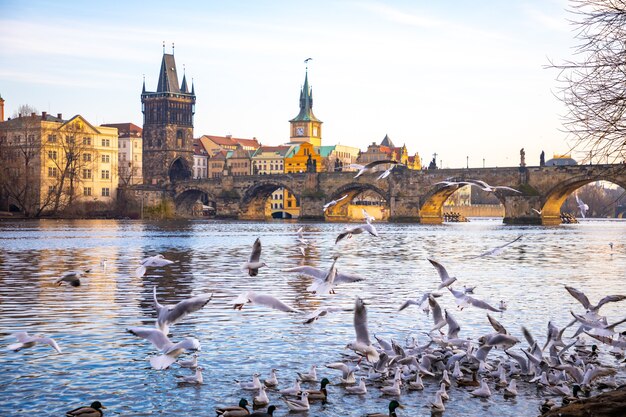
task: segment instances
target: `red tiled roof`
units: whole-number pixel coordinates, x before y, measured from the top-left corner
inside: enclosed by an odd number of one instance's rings
[[[203,135],[208,138],[218,145],[223,146],[234,146],[240,144],[243,146],[258,148],[260,145],[256,138],[251,139],[235,138],[227,136],[226,137],[210,135]]]
[[[108,127],[117,128],[119,137],[141,137],[142,133],[142,128],[132,123],[118,123],[114,124],[102,124],[102,126]]]

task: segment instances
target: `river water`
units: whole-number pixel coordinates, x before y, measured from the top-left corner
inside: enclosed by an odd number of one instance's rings
[[[269,293],[307,313],[321,306],[352,306],[357,295],[367,302],[370,334],[403,342],[414,335],[422,345],[433,320],[414,307],[398,313],[401,302],[435,288],[440,281],[428,258],[438,259],[461,284],[476,285],[475,296],[496,305],[506,299],[509,309],[495,315],[513,334],[523,340],[519,326],[525,325],[543,344],[549,319],[560,327],[570,321],[570,309],[582,313],[582,307],[562,288],[568,284],[585,292],[593,304],[606,294],[625,293],[626,261],[626,221],[590,221],[557,227],[504,226],[499,219],[435,226],[377,223],[380,238],[359,234],[334,246],[334,239],[346,224],[269,222],[265,223],[204,221],[156,222],[101,220],[75,221],[0,221],[0,409],[0,416],[36,415],[61,415],[71,408],[97,400],[108,406],[105,415],[141,416],[150,415],[177,416],[213,415],[216,405],[235,405],[242,396],[251,400],[250,392],[241,391],[233,380],[250,380],[254,371],[266,378],[271,368],[278,368],[281,389],[293,384],[297,371],[306,372],[312,364],[318,364],[318,374],[338,383],[340,373],[323,365],[340,360],[347,344],[355,338],[351,312],[333,313],[308,326],[302,323],[302,315],[285,313],[258,306],[247,306],[241,311],[234,311],[230,302],[246,289]],[[178,386],[174,375],[189,375],[192,371],[174,366],[162,372],[151,369],[147,359],[156,353],[151,344],[124,331],[128,326],[153,326],[155,316],[151,298],[153,284],[158,284],[159,301],[171,304],[198,293],[215,293],[211,303],[171,328],[172,340],[194,335],[202,344],[199,361],[204,368],[203,386]],[[521,382],[519,397],[510,401],[497,392],[488,401],[471,398],[466,389],[451,388],[444,416],[493,415],[535,416],[544,396],[535,386]],[[340,386],[329,386],[329,402],[313,404],[308,416],[358,416],[370,412],[386,412],[389,399],[372,386],[366,396],[347,396]],[[335,295],[319,296],[306,291],[310,278],[280,271],[284,268],[304,264],[327,268],[339,252],[338,269],[364,275],[365,281],[339,286]],[[454,314],[462,328],[460,336],[475,338],[492,330],[486,319],[486,311],[473,308],[457,311],[453,298],[447,291],[439,302]],[[17,352],[8,351],[3,347],[15,342],[11,334],[21,330],[53,336],[64,352],[57,355],[49,346],[37,346]],[[431,415],[427,405],[437,387],[435,382],[427,380],[424,392],[403,392],[401,416]],[[262,258],[269,266],[252,278],[240,270],[258,236],[263,244]],[[140,279],[133,274],[142,258],[160,253],[177,262],[170,266],[150,270]],[[78,288],[51,285],[64,271],[92,267],[92,271]],[[610,303],[601,309],[611,322],[623,318],[626,304]],[[309,245],[304,259],[296,246],[296,231],[303,225]],[[521,239],[496,256],[472,258],[522,235]],[[274,415],[287,415],[287,408],[272,391],[269,399],[280,408]],[[610,366],[621,366],[608,354],[602,360]],[[626,379],[622,363],[618,379]]]

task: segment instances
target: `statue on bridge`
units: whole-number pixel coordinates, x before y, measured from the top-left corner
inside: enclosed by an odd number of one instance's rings
[[[429,164],[428,169],[429,170],[437,169],[436,160],[434,156],[433,158]]]
[[[520,167],[524,167],[526,166],[525,161],[525,152],[524,148],[521,148],[520,153]]]
[[[540,165],[541,167],[545,166],[545,153],[542,149],[542,151],[540,155]]]

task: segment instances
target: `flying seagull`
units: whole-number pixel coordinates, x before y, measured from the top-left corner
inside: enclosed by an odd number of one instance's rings
[[[347,228],[341,233],[337,236],[335,243],[336,244],[341,240],[346,237],[351,238],[353,234],[360,234],[364,232],[367,232],[374,236],[378,237],[379,236],[377,231],[373,224],[367,223],[362,225],[350,228]]]
[[[253,291],[248,291],[239,295],[232,303],[235,309],[241,310],[245,304],[260,305],[271,308],[286,312],[299,312],[299,311],[287,305],[273,296],[266,294],[260,294]]]
[[[383,164],[392,164],[394,165],[401,164],[397,161],[389,159],[388,159],[386,160],[380,160],[371,162],[363,166],[355,176],[354,178],[357,178],[363,174],[371,171],[377,166]]]
[[[22,349],[32,347],[38,344],[46,344],[50,346],[54,349],[59,353],[62,353],[61,349],[56,342],[56,341],[51,338],[42,336],[41,335],[35,336],[31,336],[26,332],[18,332],[13,334],[13,335],[19,342],[11,344],[7,347],[8,350],[12,350],[16,352]]]
[[[579,198],[577,192],[575,195],[576,202],[580,211],[582,217],[585,218],[586,216],[587,211],[589,210],[589,206],[586,204]]]
[[[521,239],[523,235],[521,235],[510,241],[502,245],[495,247],[495,248],[482,253],[482,254],[475,256],[469,259],[493,255],[498,255],[502,253],[504,249],[504,248]]]
[[[267,266],[265,262],[260,262],[261,249],[261,245],[260,238],[257,238],[254,243],[252,251],[250,256],[248,262],[244,263],[242,267],[245,271],[247,268],[249,276],[258,276],[258,269],[262,267]]]
[[[347,194],[336,200],[333,200],[327,203],[323,206],[323,211],[326,212],[329,208],[334,206],[340,202],[341,201],[348,197],[348,195]]]
[[[66,283],[74,287],[77,287],[81,285],[80,278],[85,274],[90,272],[92,270],[88,269],[83,271],[70,271],[66,272],[59,278],[55,281],[55,285],[59,286]]]
[[[158,329],[139,327],[131,327],[126,330],[136,336],[150,341],[161,353],[161,355],[152,357],[149,362],[154,369],[161,370],[168,368],[171,364],[175,362],[177,357],[187,350],[200,350],[200,344],[198,340],[192,337],[188,337],[177,343],[173,343],[162,331]]]
[[[205,294],[190,298],[179,302],[174,307],[170,307],[162,305],[158,302],[156,294],[156,284],[153,288],[153,297],[155,308],[157,311],[157,316],[156,327],[161,330],[164,334],[168,334],[170,325],[176,324],[189,314],[194,312],[204,307],[212,298],[213,294]]]
[[[364,302],[361,298],[357,297],[356,299],[354,311],[354,325],[356,336],[356,340],[348,344],[347,347],[363,355],[372,363],[378,361],[379,357],[379,353],[371,343],[367,326],[367,313]]]
[[[307,63],[313,59],[313,58],[310,57],[306,59],[305,58],[304,63]]]

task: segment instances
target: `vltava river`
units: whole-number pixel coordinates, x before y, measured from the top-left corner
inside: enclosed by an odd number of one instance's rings
[[[592,221],[552,228],[503,226],[498,220],[434,226],[376,223],[380,237],[357,235],[334,246],[334,239],[346,224],[189,221],[160,223],[132,221],[3,221],[0,225],[0,416],[61,415],[67,410],[99,399],[107,408],[105,415],[213,416],[216,405],[235,405],[241,397],[252,400],[252,392],[240,390],[233,380],[249,381],[255,371],[267,379],[270,368],[279,368],[280,389],[293,385],[296,374],[317,363],[319,376],[338,382],[339,372],[323,366],[351,352],[344,347],[355,338],[352,312],[333,313],[308,326],[302,323],[302,314],[290,314],[251,305],[235,312],[230,302],[245,290],[269,293],[301,311],[310,312],[321,306],[352,306],[357,295],[367,302],[370,334],[404,343],[413,336],[423,345],[434,322],[415,307],[397,312],[403,301],[434,289],[441,282],[427,258],[438,259],[461,284],[476,285],[475,296],[496,305],[505,299],[509,309],[493,315],[523,342],[512,349],[528,348],[519,328],[526,325],[543,346],[549,320],[561,327],[571,320],[570,310],[583,313],[582,307],[563,289],[566,284],[584,291],[593,304],[606,294],[626,294],[626,221]],[[147,359],[157,352],[151,344],[124,331],[128,326],[154,326],[152,287],[157,284],[160,303],[172,304],[187,297],[206,292],[215,294],[209,305],[169,329],[175,342],[189,335],[201,340],[200,363],[204,368],[204,386],[179,386],[174,376],[192,373],[175,365],[164,371],[152,370]],[[470,397],[467,389],[451,388],[444,416],[493,415],[535,416],[545,395],[532,384],[519,381],[520,396],[510,401],[497,392],[487,401]],[[347,396],[340,385],[331,385],[327,404],[313,403],[308,416],[358,416],[370,412],[386,412],[389,400],[372,384],[366,396]],[[281,269],[304,264],[327,268],[335,254],[342,254],[337,263],[339,270],[364,275],[365,281],[337,286],[337,294],[321,296],[306,292],[311,279]],[[486,311],[471,307],[459,312],[450,293],[443,289],[440,305],[454,314],[462,329],[459,337],[475,339],[493,330],[486,319]],[[430,416],[428,404],[439,385],[433,380],[425,379],[425,391],[402,391],[400,416]],[[61,355],[44,345],[16,352],[5,350],[14,341],[12,333],[24,330],[53,337],[64,351]],[[263,244],[261,259],[270,265],[253,278],[240,270],[258,236]],[[93,268],[79,288],[51,285],[65,270]],[[140,279],[133,274],[141,259],[160,253],[176,264],[150,270]],[[601,311],[612,322],[624,318],[625,302],[606,304]],[[495,257],[472,257],[521,236],[520,240]],[[309,245],[304,259],[297,248],[296,231],[303,225]],[[270,390],[270,401],[279,407],[275,415],[287,415],[287,406]],[[606,365],[621,366],[611,355],[601,356]],[[505,355],[499,349],[490,354],[490,362]],[[618,380],[626,379],[622,363]],[[566,330],[566,342],[576,328]]]

